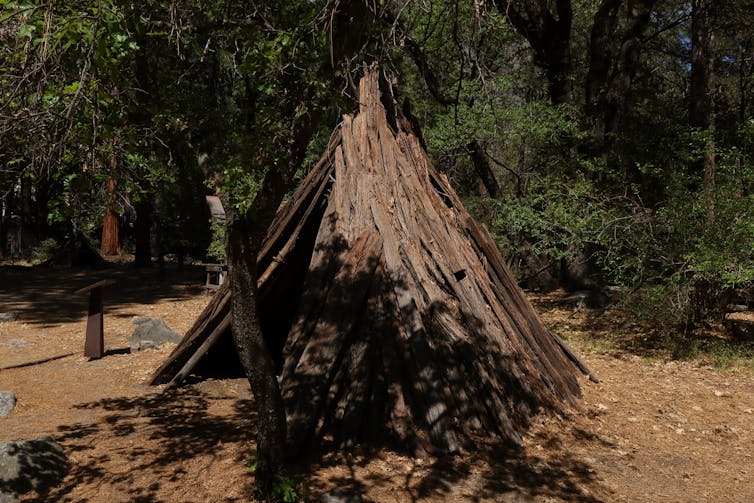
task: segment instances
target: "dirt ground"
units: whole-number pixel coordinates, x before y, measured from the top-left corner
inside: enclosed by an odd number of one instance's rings
[[[247,383],[241,379],[200,381],[175,391],[146,385],[150,375],[173,347],[130,354],[126,350],[136,316],[162,317],[175,332],[184,333],[210,298],[200,288],[203,278],[199,269],[169,270],[163,282],[156,271],[139,272],[125,266],[99,271],[0,267],[0,312],[19,311],[18,320],[0,324],[0,390],[12,390],[19,399],[15,411],[0,420],[0,441],[37,438],[49,434],[62,444],[73,465],[67,477],[45,495],[29,494],[21,501],[124,502],[169,502],[248,501],[252,475],[244,464],[253,449],[254,411]],[[751,365],[722,370],[696,362],[670,360],[661,353],[636,350],[636,341],[646,341],[650,336],[615,313],[575,312],[556,295],[533,299],[548,326],[567,339],[601,380],[598,385],[583,379],[583,406],[560,417],[541,418],[533,426],[522,450],[511,450],[493,446],[446,459],[414,459],[385,450],[358,450],[350,454],[328,454],[293,469],[292,478],[301,482],[297,491],[313,501],[332,489],[355,490],[368,502],[503,501],[754,501],[754,369]],[[82,356],[87,299],[71,295],[73,291],[105,276],[118,282],[105,291],[105,344],[108,355],[92,362]],[[12,368],[7,367],[70,353],[74,354],[36,365]],[[609,347],[593,342],[598,339],[620,341]]]

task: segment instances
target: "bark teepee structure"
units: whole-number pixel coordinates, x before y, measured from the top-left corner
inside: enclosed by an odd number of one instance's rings
[[[573,354],[545,328],[509,272],[489,235],[472,220],[444,176],[434,170],[416,137],[401,119],[390,121],[381,100],[377,70],[368,70],[361,82],[359,113],[345,116],[323,156],[291,200],[277,213],[259,257],[259,292],[265,337],[280,366],[280,382],[287,410],[289,438],[298,447],[328,434],[343,445],[385,432],[399,441],[418,440],[452,453],[464,442],[488,434],[517,442],[531,417],[541,409],[556,409],[579,394],[578,371],[588,372]],[[229,290],[222,288],[166,362],[154,373],[153,384],[181,382],[202,358],[212,358],[211,349],[230,336]]]

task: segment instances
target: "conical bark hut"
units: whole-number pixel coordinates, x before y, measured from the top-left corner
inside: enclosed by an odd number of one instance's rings
[[[286,405],[290,445],[305,446],[321,438],[331,438],[342,446],[377,436],[453,452],[477,438],[491,436],[518,443],[532,417],[541,410],[556,410],[579,396],[578,371],[589,372],[558,338],[546,329],[512,277],[488,233],[474,222],[445,178],[434,169],[408,124],[383,106],[376,70],[368,70],[360,85],[359,113],[345,116],[323,156],[291,200],[277,214],[258,259],[260,304],[267,343],[279,362],[281,387]],[[180,383],[222,338],[228,339],[230,291],[221,288],[178,347],[154,375],[153,383]]]

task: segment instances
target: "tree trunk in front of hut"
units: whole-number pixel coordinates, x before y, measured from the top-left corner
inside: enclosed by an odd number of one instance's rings
[[[256,259],[262,236],[256,235],[259,228],[249,214],[240,215],[229,205],[226,251],[228,266],[228,278],[230,289],[233,293],[231,300],[232,321],[231,328],[234,341],[241,362],[253,393],[258,416],[257,427],[257,467],[255,473],[257,488],[261,494],[269,494],[274,477],[283,465],[286,434],[286,416],[276,376],[275,365],[263,336],[259,319]]]

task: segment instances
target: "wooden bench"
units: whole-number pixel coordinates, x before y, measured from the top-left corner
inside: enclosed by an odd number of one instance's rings
[[[725,316],[725,324],[731,335],[737,339],[754,339],[754,311],[745,311],[743,312],[730,313]]]
[[[223,283],[227,275],[227,264],[203,264],[205,268],[206,279],[204,287],[208,289],[218,289]]]

